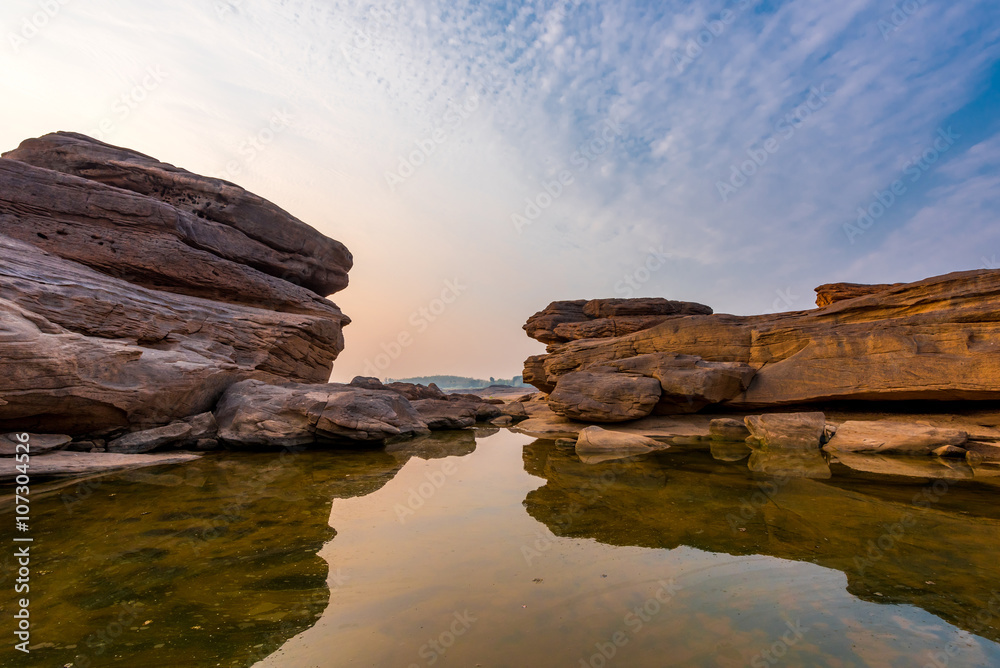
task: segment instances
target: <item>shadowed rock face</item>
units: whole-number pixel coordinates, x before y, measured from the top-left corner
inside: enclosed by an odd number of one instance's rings
[[[762,555],[813,563],[845,573],[848,591],[859,598],[880,603],[906,603],[916,605],[959,627],[994,640],[1000,639],[995,614],[988,615],[990,627],[977,618],[1000,589],[1000,564],[994,556],[1000,537],[1000,516],[993,501],[996,489],[968,481],[932,479],[944,477],[926,467],[922,476],[907,484],[869,473],[859,475],[839,466],[834,478],[819,453],[810,453],[815,461],[801,461],[802,453],[772,455],[755,452],[750,461],[715,461],[705,452],[684,452],[672,449],[665,454],[597,464],[585,464],[571,451],[559,450],[552,441],[540,440],[524,448],[524,470],[547,481],[545,485],[529,493],[524,501],[527,512],[558,536],[593,539],[611,545],[672,549],[681,546],[734,555]],[[745,459],[745,452],[728,459]]]
[[[349,252],[272,204],[233,185],[186,172],[137,153],[103,144],[82,136],[60,133],[28,141],[0,161],[0,429],[84,434],[119,429],[146,429],[211,410],[226,387],[249,377],[274,382],[324,383],[344,345],[342,329],[351,321],[324,295],[344,287],[351,261]]]
[[[956,273],[898,286],[879,286],[878,292],[838,301],[822,309],[762,316],[696,315],[669,318],[657,326],[620,337],[550,343],[548,354],[529,358],[525,363],[524,380],[545,392],[553,392],[561,376],[648,354],[663,353],[697,356],[706,361],[744,363],[757,371],[746,389],[721,404],[742,410],[782,405],[807,404],[843,400],[874,401],[935,401],[1000,400],[1000,270],[982,270]]]

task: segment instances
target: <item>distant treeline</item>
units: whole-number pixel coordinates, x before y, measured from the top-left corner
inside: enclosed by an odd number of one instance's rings
[[[465,389],[484,388],[494,385],[499,385],[515,387],[524,387],[523,376],[516,376],[511,379],[497,379],[492,377],[487,380],[456,376],[444,375],[437,375],[399,379],[387,379],[386,382],[403,382],[427,385],[434,383],[440,388],[455,389]]]

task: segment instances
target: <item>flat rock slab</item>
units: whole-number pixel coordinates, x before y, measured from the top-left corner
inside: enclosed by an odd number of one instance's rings
[[[170,464],[183,463],[197,459],[202,455],[183,453],[159,454],[151,455],[135,454],[131,455],[110,453],[86,453],[67,451],[59,451],[31,458],[28,471],[30,477],[68,476],[120,469],[125,469]],[[2,459],[0,463],[0,481],[13,481],[20,472],[15,469],[16,459]]]
[[[41,434],[29,434],[28,446],[29,444],[28,454],[32,456],[65,448],[73,439],[67,435]],[[24,448],[18,451],[17,446],[24,444],[16,438],[16,433],[0,435],[0,457],[13,457],[17,454],[24,452]]]
[[[885,420],[879,421],[847,421],[838,426],[835,435],[823,449],[829,451],[913,455],[928,455],[945,446],[961,447],[969,440],[966,432],[954,429],[944,429],[925,424],[909,423]]]

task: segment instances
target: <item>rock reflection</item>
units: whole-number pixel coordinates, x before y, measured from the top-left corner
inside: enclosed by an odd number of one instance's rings
[[[747,463],[718,461],[707,452],[675,450],[626,462],[587,464],[541,439],[524,448],[525,471],[545,479],[547,483],[526,495],[527,512],[561,537],[591,538],[610,545],[673,549],[682,546],[735,555],[759,554],[813,563],[844,572],[849,592],[870,602],[914,604],[961,628],[993,640],[1000,639],[1000,616],[989,609],[1000,600],[1000,561],[993,556],[1000,541],[1000,512],[995,503],[995,489],[973,481],[937,479],[923,485],[920,479],[902,485],[899,478],[879,478],[871,473],[852,477],[852,470],[842,466],[833,479],[826,464],[761,457]]]
[[[832,476],[831,470],[824,456],[819,450],[811,451],[781,451],[754,449],[747,464],[750,471],[778,477],[795,477],[815,479],[826,479]]]
[[[132,666],[250,666],[311,625],[329,604],[328,565],[317,553],[335,533],[328,524],[332,499],[367,495],[383,487],[411,456],[447,456],[447,451],[467,452],[476,446],[471,436],[414,443],[412,452],[304,452],[292,455],[218,453],[188,464],[93,477],[70,485],[60,481],[47,492],[40,483],[32,492],[33,529],[31,601],[32,653],[16,657],[20,666],[101,666],[119,660]],[[2,607],[13,609],[12,571],[4,563]],[[0,521],[13,524],[13,506],[0,506]]]

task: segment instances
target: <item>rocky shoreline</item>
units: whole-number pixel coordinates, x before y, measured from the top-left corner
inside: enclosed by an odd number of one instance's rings
[[[797,456],[803,475],[823,475],[832,460],[867,469],[907,469],[865,457],[923,457],[953,471],[960,460],[983,476],[1000,457],[1000,270],[960,272],[908,284],[819,286],[816,309],[761,316],[717,315],[710,306],[661,298],[556,301],[529,319],[524,330],[548,350],[525,361],[524,378],[539,394],[490,400],[470,393],[445,394],[438,388],[359,377],[349,384],[327,383],[351,320],[327,297],[345,288],[354,259],[346,248],[273,204],[228,182],[194,174],[132,151],[68,132],[27,140],[0,159],[0,432],[30,432],[37,455],[62,452],[46,470],[73,472],[89,454],[116,467],[141,454],[151,462],[183,452],[363,444],[378,447],[441,430],[465,429],[487,423],[544,438],[564,439],[591,462],[676,447],[713,447],[723,456],[749,458],[751,470],[788,469]],[[13,453],[0,446],[7,478]]]

